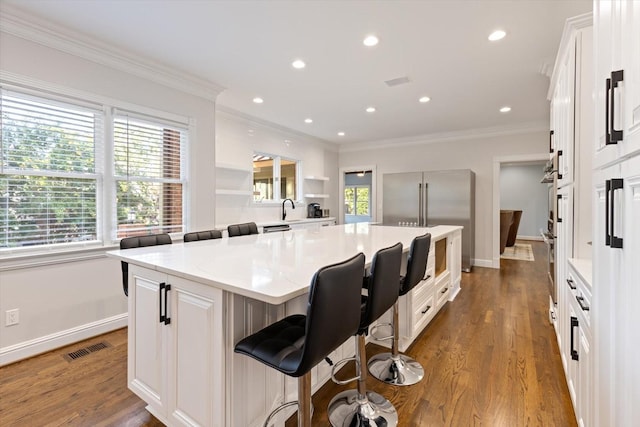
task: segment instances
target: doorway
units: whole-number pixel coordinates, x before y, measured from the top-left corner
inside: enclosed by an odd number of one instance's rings
[[[340,180],[340,218],[342,223],[374,222],[376,217],[375,212],[375,169],[369,165],[368,167],[346,168],[341,169]]]

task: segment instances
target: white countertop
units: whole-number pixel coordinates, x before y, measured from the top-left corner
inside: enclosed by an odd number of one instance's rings
[[[592,283],[592,260],[588,259],[576,258],[569,258],[568,261],[574,268],[577,273],[585,284],[591,289]]]
[[[224,290],[273,304],[280,304],[307,292],[313,275],[321,267],[346,260],[359,252],[364,253],[368,265],[376,251],[401,241],[407,252],[413,238],[430,231],[433,242],[463,227],[457,226],[440,226],[425,228],[377,226],[366,223],[358,223],[312,229],[302,229],[276,233],[251,235],[133,249],[109,251],[108,255],[127,262],[198,282],[212,285]]]

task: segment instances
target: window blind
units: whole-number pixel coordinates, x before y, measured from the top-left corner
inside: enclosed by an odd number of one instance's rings
[[[179,127],[173,123],[153,118],[142,118],[126,114],[116,114],[113,122],[116,199],[117,234],[116,238],[162,232],[183,233],[184,151],[187,139],[187,129]]]
[[[96,203],[99,177],[96,170],[96,151],[102,149],[102,111],[73,103],[0,89],[1,140],[0,153],[0,248],[4,248],[97,240],[98,234]]]

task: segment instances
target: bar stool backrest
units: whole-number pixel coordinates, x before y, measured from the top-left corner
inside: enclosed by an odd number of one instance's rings
[[[297,369],[297,376],[306,373],[349,338],[357,333],[360,321],[361,313],[360,306],[365,257],[360,253],[355,256],[341,263],[324,267],[317,271],[313,278],[311,283],[307,310],[305,340],[299,365]]]
[[[202,231],[186,233],[183,240],[185,243],[190,242],[202,240],[218,239],[222,238],[222,232],[218,230],[208,230],[206,231]]]
[[[229,225],[227,228],[229,236],[230,237],[240,236],[245,235],[258,234],[258,230],[257,225],[253,221],[248,223],[236,224]]]
[[[424,277],[426,270],[427,262],[431,240],[431,233],[427,233],[424,235],[414,238],[411,244],[407,259],[407,270],[405,275],[401,280],[400,291],[400,295],[404,295],[413,289]]]
[[[379,250],[374,256],[370,268],[370,273],[365,279],[365,285],[368,291],[365,311],[362,316],[360,324],[361,332],[392,307],[398,298],[400,284],[399,280],[402,258],[402,243],[397,243],[396,245]]]
[[[142,236],[136,236],[124,238],[120,240],[120,249],[130,249],[135,248],[169,244],[173,244],[170,235],[165,233],[157,234]],[[122,276],[123,282],[123,289],[126,296],[128,296],[128,263],[121,261]]]

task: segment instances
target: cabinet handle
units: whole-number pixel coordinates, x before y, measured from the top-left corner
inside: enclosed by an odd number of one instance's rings
[[[554,134],[554,130],[550,130],[549,139],[549,152],[552,153],[554,152],[552,141],[553,136]]]
[[[611,246],[610,223],[610,217],[609,213],[610,209],[610,200],[611,184],[611,180],[606,180],[605,183],[605,246]]]
[[[430,279],[431,277],[431,275],[425,275],[427,276],[423,277],[422,281],[425,281]]]
[[[610,113],[610,143],[615,144],[623,139],[623,130],[617,130],[614,128],[615,116],[615,91],[618,86],[618,83],[622,82],[624,74],[622,69],[611,73],[611,80]]]
[[[159,322],[164,324],[165,320],[165,315],[163,311],[162,299],[166,285],[166,284],[167,283],[163,282],[159,284]]]
[[[615,203],[615,191],[623,188],[623,179],[617,178],[616,180],[615,178],[610,180],[610,189],[609,194],[610,198],[609,207],[609,212],[610,234],[610,248],[623,248],[623,239],[614,235],[614,225]]]
[[[575,328],[579,326],[579,323],[577,317],[571,316],[571,334],[570,338],[571,342],[571,347],[570,351],[572,360],[578,361],[579,360],[579,356],[578,352],[574,348],[574,332]]]
[[[559,202],[562,198],[562,195],[560,194],[557,195],[556,208],[556,218],[557,216],[556,222],[558,223],[562,223],[562,219],[560,216]]]
[[[170,317],[168,315],[167,305],[168,299],[168,293],[171,289],[171,285],[167,284],[165,287],[164,309],[165,314],[164,325],[169,325],[171,321]]]
[[[586,305],[584,301],[585,301],[583,296],[576,296],[576,299],[580,307],[583,311],[589,311],[590,309],[591,308],[587,305]]]
[[[606,81],[605,100],[605,145],[617,144],[611,141],[610,122],[609,120],[610,116],[610,99],[611,83],[611,79],[607,77]]]
[[[561,163],[560,158],[563,154],[563,150],[558,150],[557,157],[557,178],[562,180],[563,176],[561,173]]]
[[[448,287],[445,287],[441,292],[441,294],[445,294],[448,290]]]
[[[577,288],[573,280],[571,279],[566,279],[566,281],[569,286],[572,290],[575,290]]]
[[[421,312],[423,315],[427,313],[431,308],[431,306],[427,306],[425,310],[421,311]]]

